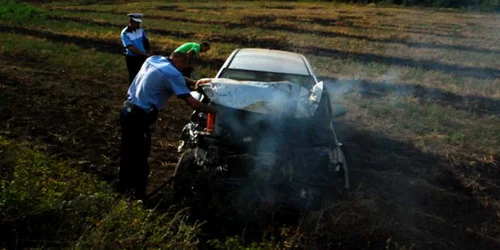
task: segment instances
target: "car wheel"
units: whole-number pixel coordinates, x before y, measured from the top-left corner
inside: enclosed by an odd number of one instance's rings
[[[193,188],[194,181],[198,172],[198,166],[195,161],[195,154],[193,150],[187,149],[181,156],[176,166],[172,182],[172,187],[175,197],[179,198],[183,197],[192,196],[193,194]]]

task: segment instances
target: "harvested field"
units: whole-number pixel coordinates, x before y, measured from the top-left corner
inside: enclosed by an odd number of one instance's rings
[[[271,213],[237,223],[220,215],[201,216],[197,219],[206,220],[200,238],[203,245],[206,240],[237,237],[242,244],[274,240],[281,249],[500,249],[500,27],[498,14],[460,11],[310,3],[258,2],[147,2],[126,3],[122,1],[117,4],[89,5],[56,2],[37,5],[45,11],[44,18],[35,20],[0,20],[0,135],[15,141],[30,141],[54,158],[70,162],[71,166],[115,185],[119,134],[119,110],[124,100],[128,78],[119,35],[127,22],[126,12],[145,13],[143,27],[148,31],[155,54],[166,54],[184,42],[209,40],[213,48],[196,62],[199,77],[212,77],[234,48],[253,47],[288,50],[304,54],[338,101],[347,105],[348,115],[338,120],[338,133],[351,155],[353,189],[344,200],[330,203],[319,211],[280,218]],[[180,131],[189,118],[190,109],[173,97],[160,116],[153,139],[150,161],[151,171],[149,192],[161,185],[172,173],[179,156],[176,149]],[[163,207],[173,206],[168,199],[159,198]],[[167,187],[158,194],[168,198],[170,192]]]

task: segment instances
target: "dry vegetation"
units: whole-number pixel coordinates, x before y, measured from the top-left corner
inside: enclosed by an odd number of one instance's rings
[[[149,2],[96,5],[74,5],[56,2],[42,5],[44,18],[33,20],[0,19],[0,134],[12,141],[29,141],[55,158],[68,161],[71,166],[113,184],[116,170],[116,156],[119,140],[118,111],[128,87],[125,63],[121,55],[119,32],[127,23],[126,13],[136,11],[145,13],[144,27],[148,30],[156,52],[162,54],[187,41],[210,40],[213,49],[201,59],[197,72],[200,77],[212,77],[232,50],[239,47],[257,47],[281,49],[304,53],[338,100],[346,104],[350,113],[338,123],[339,132],[353,159],[352,170],[354,188],[345,201],[332,203],[322,210],[288,220],[284,227],[278,219],[243,228],[209,219],[200,239],[234,237],[217,247],[231,248],[250,241],[268,242],[260,248],[275,246],[283,248],[326,249],[500,249],[500,27],[497,14],[408,8],[389,8],[318,3],[257,2],[172,3]],[[151,191],[169,176],[177,160],[176,146],[178,133],[191,112],[179,101],[172,100],[162,115],[155,134],[151,160]]]

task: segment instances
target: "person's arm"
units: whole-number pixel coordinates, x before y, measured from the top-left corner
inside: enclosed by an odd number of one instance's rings
[[[201,84],[205,84],[213,82],[212,81],[212,79],[210,78],[202,78],[204,79],[199,79],[195,84],[195,89],[198,89]]]
[[[129,50],[135,54],[139,55],[148,56],[148,54],[144,52],[141,51],[134,46],[132,45],[131,45],[127,47]]]
[[[172,88],[176,96],[181,99],[185,100],[188,106],[195,110],[206,113],[216,113],[216,111],[215,107],[211,106],[209,106],[197,100],[192,97],[189,90],[185,84],[184,81],[183,76],[179,75],[179,76],[171,79],[172,83]]]
[[[188,87],[194,89],[196,88],[196,81],[187,77],[184,77],[185,80]]]
[[[189,50],[186,54],[188,59],[192,59],[193,57],[194,55],[195,57],[195,51],[193,49]]]
[[[213,113],[213,114],[217,113],[216,108],[213,106],[209,106],[195,99],[190,95],[186,95],[182,97],[186,102],[188,106],[195,110],[205,113]]]
[[[147,54],[152,54],[152,51],[150,45],[149,39],[144,29],[143,32],[143,41],[144,47],[146,51]]]

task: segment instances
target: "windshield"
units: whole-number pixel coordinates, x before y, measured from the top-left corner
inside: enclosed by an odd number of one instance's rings
[[[312,76],[293,74],[278,73],[257,71],[253,71],[237,69],[230,69],[226,68],[219,77],[222,78],[226,78],[234,80],[243,81],[273,82],[288,81],[299,85],[307,89],[312,88],[315,84],[314,78]]]

